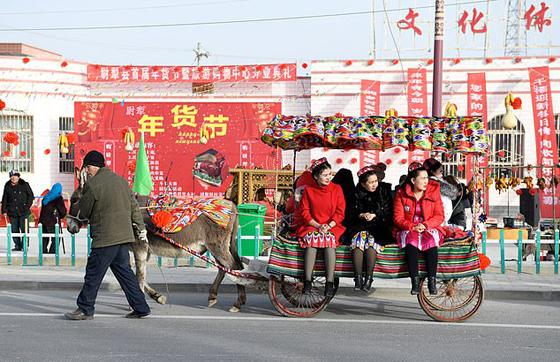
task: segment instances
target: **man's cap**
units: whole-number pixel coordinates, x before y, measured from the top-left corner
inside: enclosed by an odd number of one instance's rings
[[[88,152],[85,157],[83,162],[83,166],[89,165],[92,166],[101,167],[99,168],[105,167],[105,161],[104,157],[100,152],[93,150],[89,152]]]
[[[18,170],[12,170],[9,172],[9,176],[11,176],[9,177],[16,176],[20,177],[20,174]]]

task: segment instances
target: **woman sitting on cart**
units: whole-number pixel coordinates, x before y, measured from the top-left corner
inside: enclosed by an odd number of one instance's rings
[[[431,295],[437,294],[436,281],[436,276],[438,261],[438,247],[443,240],[441,226],[444,220],[444,213],[439,184],[435,181],[429,180],[427,171],[419,162],[415,162],[410,165],[406,181],[397,192],[394,203],[394,224],[399,247],[404,248],[412,284],[411,295],[419,295],[419,252],[424,251],[428,278],[428,288]]]
[[[304,262],[304,272],[305,276],[303,294],[310,295],[313,271],[318,248],[322,248],[324,252],[326,280],[325,293],[326,297],[333,297],[335,292],[334,287],[334,273],[336,261],[336,249],[340,237],[346,229],[341,224],[344,219],[345,203],[343,192],[340,186],[331,182],[332,178],[331,166],[324,157],[313,163],[310,169],[314,182],[305,188],[301,202],[299,206],[303,223],[302,227],[297,232],[301,247],[305,249]]]
[[[353,226],[350,231],[353,254],[355,290],[370,292],[373,280],[373,273],[378,252],[382,250],[384,245],[390,243],[394,240],[391,234],[391,227],[393,223],[393,200],[391,196],[391,188],[389,184],[381,184],[380,180],[384,178],[384,172],[376,166],[366,166],[359,170],[358,174],[359,180],[355,193],[356,199],[353,215]],[[366,275],[362,277],[364,254],[366,261]]]

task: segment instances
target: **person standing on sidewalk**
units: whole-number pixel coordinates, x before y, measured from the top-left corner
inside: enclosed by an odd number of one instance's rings
[[[39,219],[39,223],[43,225],[43,232],[49,234],[54,234],[56,225],[60,224],[60,220],[66,216],[67,211],[62,194],[62,187],[60,183],[55,183],[47,194],[43,198]],[[43,253],[47,253],[54,254],[56,250],[56,237],[43,237]],[[50,240],[50,248],[48,246]]]
[[[12,232],[17,233],[26,233],[26,228],[30,214],[30,209],[32,205],[34,196],[29,183],[20,178],[20,173],[16,169],[9,172],[10,180],[5,183],[2,200],[2,212],[5,218],[8,215],[10,224],[12,225]],[[13,237],[14,245],[13,251],[22,251],[23,249],[22,237]]]
[[[109,267],[119,283],[133,311],[125,316],[129,318],[141,318],[150,315],[150,309],[140,288],[135,275],[131,270],[129,258],[129,248],[134,239],[133,223],[139,229],[139,240],[147,242],[147,234],[139,208],[138,204],[127,181],[105,167],[105,161],[103,155],[97,151],[91,151],[84,157],[83,168],[88,176],[88,180],[83,189],[82,197],[79,201],[80,216],[89,220],[92,240],[92,249],[87,261],[83,287],[77,299],[78,308],[74,311],[64,314],[67,318],[75,320],[93,320],[95,301],[99,287]]]

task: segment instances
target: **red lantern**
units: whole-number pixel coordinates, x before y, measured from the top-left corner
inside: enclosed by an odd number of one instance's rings
[[[336,161],[337,164],[339,164],[343,163],[343,160],[341,158],[337,158]]]
[[[403,150],[399,147],[398,147],[397,148],[396,147],[394,151],[397,155],[398,154]]]
[[[517,189],[516,192],[517,195],[521,196],[523,192],[522,191],[521,189]]]
[[[521,109],[522,104],[522,100],[518,97],[517,98],[516,97],[512,103],[512,106],[514,110]]]
[[[535,195],[537,194],[537,189],[533,188],[529,191],[530,194],[534,196]]]
[[[550,62],[554,62],[558,59],[555,57],[550,57],[549,60]]]
[[[19,140],[17,140],[12,144],[15,146],[19,145]]]
[[[6,106],[5,101],[4,103],[1,99],[0,102],[0,111],[2,111]]]
[[[397,59],[393,59],[392,62],[393,65],[397,65],[399,62],[399,60]]]
[[[458,169],[459,171],[463,171],[464,170],[464,166],[462,165],[458,165]]]
[[[64,61],[61,63],[61,67],[63,67],[63,68],[67,66],[68,66],[68,62]]]
[[[499,151],[497,152],[499,153],[497,153],[499,157],[504,157],[505,155],[505,151],[501,150]]]
[[[516,57],[515,59],[515,63],[520,63],[522,59],[520,57]]]
[[[490,259],[487,256],[483,254],[480,253],[478,254],[480,263],[480,268],[481,270],[485,270],[491,263]]]
[[[306,63],[302,63],[302,68],[307,69],[308,68],[308,64]]]
[[[461,61],[461,59],[460,58],[456,58],[455,60],[454,58],[454,64],[456,65],[460,63]]]
[[[6,150],[3,152],[4,156],[10,156],[10,151],[8,150]]]
[[[23,63],[26,64],[30,62],[30,58],[26,57],[25,56],[22,60]]]
[[[358,160],[355,158],[353,158],[349,161],[353,164],[357,163]]]
[[[493,61],[493,59],[491,58],[487,58],[486,61],[487,64],[491,64]]]
[[[345,64],[347,65],[345,66],[350,66],[354,63],[350,60],[349,60],[348,61],[347,60]]]
[[[25,151],[21,151],[20,154],[23,158],[24,157],[27,155],[27,152]]]
[[[8,132],[4,135],[4,139],[7,143],[12,144],[13,144],[19,140],[19,136],[16,133],[12,132]]]
[[[367,65],[370,66],[374,64],[374,60],[373,59],[369,59],[371,60],[368,60]]]
[[[404,158],[402,159],[401,159],[400,163],[404,165],[408,163],[408,160]]]
[[[49,149],[45,149],[44,152],[45,155],[47,155],[51,153],[51,150]]]
[[[432,65],[434,62],[434,60],[433,59],[429,59],[427,62],[428,65]]]
[[[159,228],[164,228],[170,224],[173,220],[174,218],[172,214],[170,212],[166,211],[158,211],[152,216],[152,220],[155,226]]]
[[[388,165],[392,164],[392,159],[387,159],[385,162],[386,165]]]

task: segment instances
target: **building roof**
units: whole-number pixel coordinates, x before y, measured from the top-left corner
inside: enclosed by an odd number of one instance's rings
[[[0,55],[17,56],[28,56],[40,58],[62,58],[62,55],[46,50],[40,48],[25,44],[21,43],[0,43]]]

